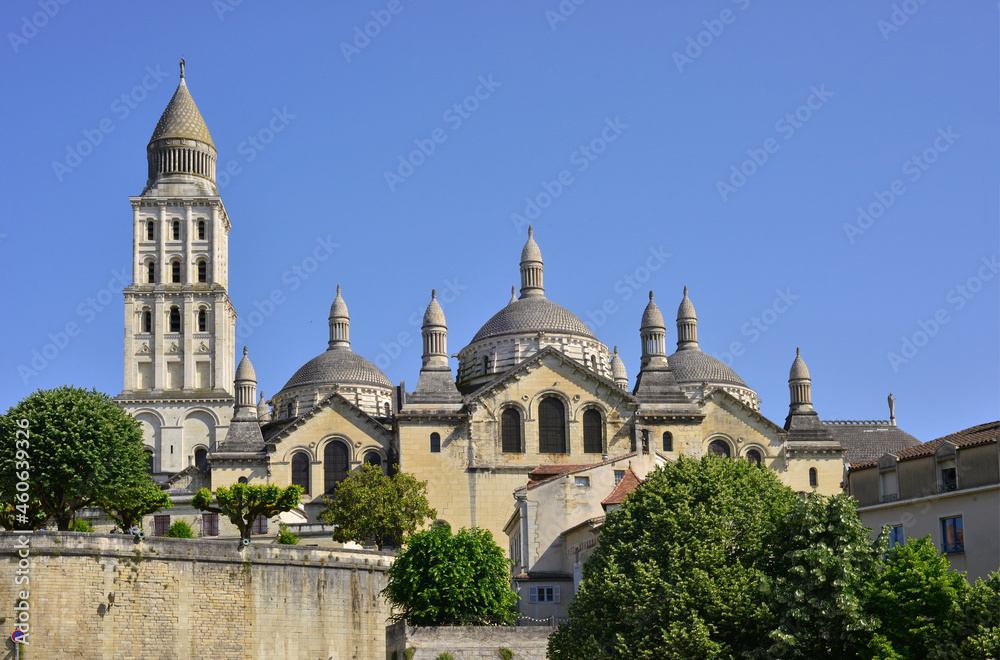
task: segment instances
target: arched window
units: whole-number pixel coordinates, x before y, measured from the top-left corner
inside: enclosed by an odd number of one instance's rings
[[[205,309],[200,309],[197,314],[197,326],[199,332],[207,332],[207,313]]]
[[[589,409],[583,413],[583,421],[584,453],[603,453],[603,444],[602,421],[601,415],[597,410]]]
[[[155,227],[154,222],[151,220],[146,222],[146,226],[147,240],[151,241],[155,240]]]
[[[385,403],[387,404],[384,404],[384,410],[386,418],[391,416],[391,407],[389,403]]]
[[[381,456],[375,451],[370,451],[365,454],[364,463],[376,466],[381,468],[382,462]]]
[[[718,456],[728,458],[731,456],[731,451],[728,443],[722,440],[713,440],[709,445],[708,449],[710,455]]]
[[[197,264],[198,278],[198,283],[207,283],[207,262],[203,260],[199,260]]]
[[[291,463],[292,475],[292,484],[301,486],[306,494],[310,492],[310,463],[308,455],[302,452],[298,452],[293,455]]]
[[[746,457],[749,462],[754,465],[761,466],[762,464],[763,458],[761,454],[757,449],[751,449],[746,453]]]
[[[151,261],[147,263],[147,283],[155,283],[156,279],[155,262]]]
[[[348,472],[348,451],[346,447],[343,443],[336,441],[328,443],[324,451],[324,471],[325,493],[332,494],[337,483],[346,479]]]
[[[539,429],[539,453],[566,453],[566,430],[565,409],[563,403],[555,397],[546,397],[540,401],[538,407]]]
[[[176,261],[171,262],[171,283],[181,283],[181,266],[180,262],[175,260]]]
[[[207,450],[203,448],[200,448],[195,451],[194,456],[195,467],[202,472],[208,472],[209,466],[207,456]]]
[[[144,451],[144,459],[147,473],[152,474],[154,471],[154,454],[152,450],[148,449]]]
[[[662,447],[664,452],[669,452],[673,451],[673,438],[671,432],[664,432],[662,436]]]
[[[809,485],[814,488],[818,486],[818,474],[816,468],[809,468]]]
[[[198,240],[206,240],[206,224],[204,220],[198,220]]]
[[[247,477],[243,476],[242,476],[238,478],[238,483],[242,484],[246,484],[249,482],[248,481]]]
[[[506,453],[522,453],[521,428],[521,416],[518,410],[512,407],[505,408],[501,415],[501,437],[502,451]]]
[[[598,369],[597,364],[597,360],[596,356],[591,355],[591,365],[593,372],[597,372]]]
[[[286,417],[290,418],[294,416],[294,403],[293,401],[289,401],[286,406],[287,412]]]
[[[150,310],[144,310],[142,317],[142,331],[146,333],[152,333],[152,315]]]
[[[177,333],[181,332],[181,318],[179,309],[175,306],[170,309],[169,316],[169,331],[172,333]]]
[[[489,357],[484,355],[482,364],[483,370],[483,374],[485,375],[489,373]]]
[[[180,239],[180,222],[176,220],[172,224],[172,239],[176,241]]]
[[[441,444],[440,435],[436,432],[431,434],[430,439],[430,453],[439,453],[441,450]]]

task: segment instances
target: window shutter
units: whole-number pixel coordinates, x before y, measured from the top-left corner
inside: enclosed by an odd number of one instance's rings
[[[556,603],[560,602],[560,586],[555,586],[551,589],[553,589],[553,595],[552,602]]]
[[[537,603],[537,587],[532,585],[529,589],[529,604],[533,604]]]

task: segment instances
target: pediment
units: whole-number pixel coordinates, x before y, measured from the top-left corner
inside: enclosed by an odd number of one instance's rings
[[[382,443],[388,443],[392,437],[391,430],[356,406],[338,392],[332,392],[306,413],[295,419],[267,441],[271,445],[277,445],[295,433],[316,428],[323,430],[346,425],[356,430],[358,434],[373,438]]]
[[[504,393],[513,394],[512,390],[523,390],[522,384],[527,381],[532,382],[532,388],[540,391],[546,389],[558,390],[574,397],[583,398],[584,394],[598,398],[612,409],[625,408],[634,409],[637,405],[636,399],[628,392],[618,387],[613,381],[597,374],[552,347],[547,347],[522,361],[485,385],[465,397],[465,403],[473,409],[477,404],[488,405],[497,399],[530,397],[532,395],[521,392],[517,397],[510,396],[504,397]]]
[[[781,438],[787,434],[783,427],[766,418],[758,411],[750,407],[740,400],[721,388],[716,388],[707,394],[700,404],[703,409],[713,405],[739,418],[752,428],[762,435]]]

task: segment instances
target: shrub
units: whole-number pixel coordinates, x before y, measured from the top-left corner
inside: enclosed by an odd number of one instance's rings
[[[194,538],[193,530],[188,523],[182,520],[178,520],[170,525],[165,535],[166,537],[175,538],[184,538],[189,539]]]
[[[279,532],[276,539],[276,544],[297,545],[301,537],[288,530],[287,525],[281,523]]]
[[[405,649],[403,654],[404,660],[412,660],[415,654],[416,649],[412,648]]]
[[[91,533],[95,531],[94,527],[87,521],[82,519],[77,519],[74,524],[73,531],[78,532],[86,532]]]
[[[497,656],[503,660],[512,660],[515,654],[509,648],[501,647],[497,652]]]
[[[449,652],[443,652],[437,656],[435,660],[454,660],[454,656]]]

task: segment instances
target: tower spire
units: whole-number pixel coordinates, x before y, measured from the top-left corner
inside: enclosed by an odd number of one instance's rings
[[[528,239],[522,250],[520,266],[521,278],[521,297],[539,296],[544,298],[543,273],[543,264],[541,252],[533,237],[533,227],[529,225],[529,234]]]
[[[683,297],[678,309],[676,322],[678,335],[677,346],[677,350],[700,350],[697,338],[697,323],[696,312],[688,296],[687,286],[684,286]]]
[[[407,403],[419,406],[448,404],[452,406],[461,402],[461,397],[454,382],[448,361],[447,344],[447,327],[444,313],[436,298],[436,290],[432,289],[431,299],[423,317],[422,329],[423,348],[422,365],[416,389],[407,399]]]
[[[329,323],[330,338],[328,344],[328,350],[339,348],[350,348],[349,329],[350,322],[348,308],[341,294],[341,285],[337,284],[336,296],[330,308]]]

